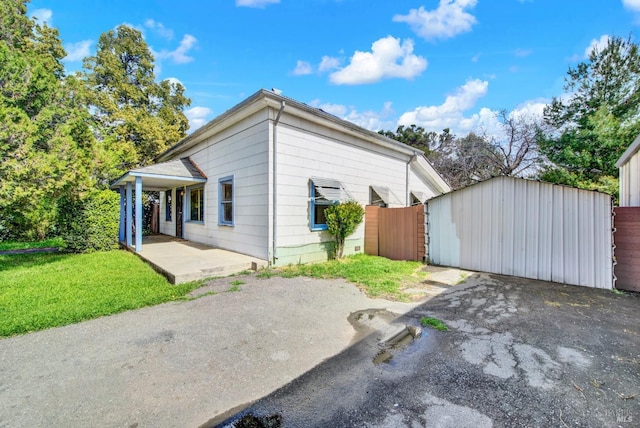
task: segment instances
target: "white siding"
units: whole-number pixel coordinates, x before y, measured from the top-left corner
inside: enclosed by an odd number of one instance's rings
[[[351,194],[357,202],[363,205],[369,205],[369,186],[376,185],[388,187],[397,197],[402,204],[397,206],[405,206],[407,191],[407,163],[411,157],[380,147],[374,149],[371,144],[342,133],[287,115],[285,110],[277,129],[278,213],[277,244],[278,248],[286,247],[291,248],[331,241],[331,236],[326,232],[310,231],[309,199],[309,179],[314,176],[339,180]],[[432,195],[433,191],[412,173],[411,189]],[[363,241],[365,235],[363,224],[350,239]]]
[[[640,206],[640,151],[638,151],[621,166],[620,171],[620,206],[624,207],[631,206]]]
[[[611,289],[613,284],[612,221],[611,197],[605,194],[544,183],[507,177],[500,177],[432,199],[427,204],[428,259],[435,264],[584,286]]]
[[[189,211],[185,206],[185,217],[184,238],[190,240],[268,260],[269,236],[268,210],[269,204],[269,125],[266,108],[257,113],[239,122],[183,153],[178,157],[190,157],[209,179],[204,187],[205,191],[205,224],[187,222]],[[218,210],[219,204],[218,191],[219,179],[233,175],[234,183],[234,226],[218,226]],[[175,235],[175,214],[172,222],[161,225],[163,234]]]

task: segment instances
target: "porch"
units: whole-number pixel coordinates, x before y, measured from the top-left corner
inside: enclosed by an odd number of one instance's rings
[[[133,252],[150,265],[158,272],[165,276],[173,284],[177,284],[212,277],[226,276],[246,270],[257,270],[268,266],[268,261],[253,257],[165,235],[150,235],[142,238],[141,250],[137,251],[123,242],[123,246]]]

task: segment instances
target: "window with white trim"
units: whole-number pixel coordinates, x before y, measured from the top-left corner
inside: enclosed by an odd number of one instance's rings
[[[218,223],[219,225],[232,226],[234,225],[234,203],[233,176],[230,176],[219,179],[219,210]]]
[[[312,177],[309,183],[310,193],[310,229],[313,231],[319,231],[327,229],[325,210],[330,206],[339,202],[354,200],[342,183],[336,180]]]
[[[404,206],[404,203],[400,201],[397,197],[388,187],[375,185],[370,185],[370,205],[374,205],[382,207],[388,207],[389,205],[398,206]]]
[[[195,222],[204,223],[204,186],[199,186],[197,187],[192,187],[188,189],[188,193],[189,219],[190,222]]]

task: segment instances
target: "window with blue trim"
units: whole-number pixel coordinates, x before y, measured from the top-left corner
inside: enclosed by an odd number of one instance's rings
[[[234,208],[233,200],[234,194],[233,187],[234,185],[233,176],[230,176],[219,179],[219,219],[218,223],[221,225],[230,226],[234,226]]]
[[[198,187],[193,187],[188,189],[189,221],[193,222],[197,222],[204,223],[204,189],[203,185]]]
[[[310,201],[310,228],[314,231],[327,230],[325,211],[333,202],[328,200],[318,192],[317,187],[312,180],[310,183],[310,192],[311,196]]]
[[[165,191],[165,220],[168,221],[172,221],[172,190],[170,189]]]

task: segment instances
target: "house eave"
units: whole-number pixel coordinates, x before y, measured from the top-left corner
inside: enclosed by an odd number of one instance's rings
[[[174,158],[209,137],[225,129],[265,108],[281,109],[283,100],[287,106],[286,113],[367,141],[375,145],[387,148],[407,156],[413,156],[421,152],[407,145],[372,131],[363,128],[350,122],[290,98],[279,95],[271,91],[261,89],[242,102],[218,116],[156,157],[155,162],[162,162]]]
[[[633,142],[625,151],[621,156],[619,160],[615,164],[617,168],[621,168],[640,148],[640,134]]]

